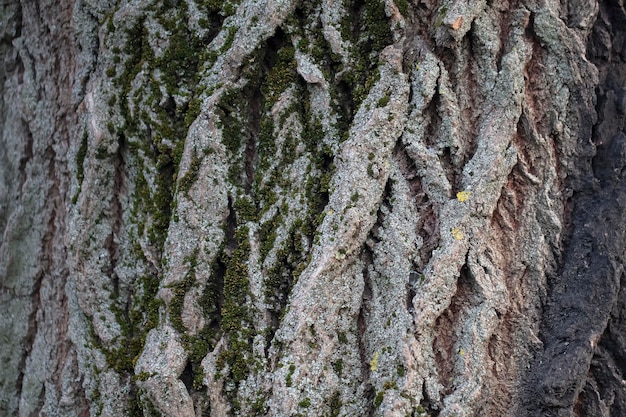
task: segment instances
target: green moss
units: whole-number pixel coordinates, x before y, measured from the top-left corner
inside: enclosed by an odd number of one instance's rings
[[[292,385],[292,377],[294,373],[296,368],[294,364],[290,364],[288,374],[287,372],[286,379],[286,385],[287,387],[291,387]]]
[[[221,285],[221,281],[223,274],[224,266],[219,258],[223,257],[223,247],[218,252],[218,258],[211,267],[211,271],[210,280],[206,283],[201,296],[200,301],[207,324],[207,325],[218,329],[220,318],[220,309],[222,293]]]
[[[397,366],[397,376],[400,377],[404,377],[406,373],[406,370],[404,366],[405,365],[399,364]]]
[[[80,186],[82,184],[84,177],[84,163],[86,156],[88,148],[88,134],[85,129],[82,136],[81,143],[76,155],[77,175],[77,180]]]
[[[152,276],[143,276],[136,281],[136,292],[133,296],[130,305],[126,305],[126,300],[122,301],[117,299],[117,295],[113,293],[111,310],[115,315],[117,323],[120,325],[121,333],[117,343],[117,347],[105,348],[102,343],[97,343],[105,356],[108,367],[113,369],[121,375],[133,375],[136,361],[143,349],[147,333],[158,324],[159,310],[162,303],[156,296],[159,285],[159,278]],[[95,338],[95,332],[91,329],[92,338]]]
[[[152,374],[148,372],[140,372],[140,373],[134,376],[134,380],[139,381],[145,381],[152,376]]]
[[[199,18],[198,20],[198,24],[201,28],[205,29],[209,29],[211,26],[211,24],[209,20],[205,18]]]
[[[139,398],[138,399],[138,394],[134,394],[136,395],[130,397],[127,408],[126,415],[130,417],[148,417],[148,415],[144,413],[143,407]]]
[[[335,391],[333,394],[326,402],[330,410],[330,417],[338,417],[340,414],[342,406],[341,398],[340,393],[339,391]]]
[[[158,411],[158,410],[149,398],[144,394],[142,390],[138,390],[137,395],[138,399],[137,404],[139,409],[136,417],[164,417],[162,413]]]
[[[302,141],[306,144],[308,149],[317,150],[317,145],[324,137],[324,132],[322,122],[316,117],[313,121],[305,120],[305,127],[302,133]]]
[[[147,231],[147,236],[159,249],[163,245],[175,202],[173,198],[179,164],[188,127],[200,112],[200,100],[198,96],[202,92],[198,85],[200,61],[207,39],[198,37],[187,25],[189,11],[185,3],[165,1],[148,8],[148,13],[154,13],[154,17],[167,29],[168,46],[160,57],[156,57],[151,47],[150,37],[155,35],[148,32],[145,23],[146,15],[128,24],[125,47],[113,51],[121,65],[117,66],[119,75],[113,80],[120,92],[116,100],[110,100],[109,105],[118,105],[125,124],[116,130],[123,133],[129,148],[136,160],[140,171],[147,171],[146,176],[155,177],[152,167],[156,168],[156,180],[150,182],[150,186],[139,185],[140,190],[134,203],[134,221]],[[180,181],[183,188],[189,188],[197,170],[192,169],[189,175]],[[144,73],[148,81],[137,87],[133,82],[140,72]],[[212,15],[213,9],[207,5],[207,18],[220,25],[220,19]],[[141,183],[144,173],[138,171],[136,180]],[[192,168],[198,168],[199,161],[192,162]],[[187,101],[181,102],[183,96]]]
[[[311,404],[311,402],[310,398],[306,397],[305,399],[300,401],[298,404],[299,407],[304,408],[309,408]]]
[[[268,305],[271,312],[277,318],[282,316],[287,304],[287,297],[292,287],[299,276],[308,263],[308,253],[310,246],[303,246],[303,242],[304,238],[302,230],[305,226],[305,222],[300,218],[292,224],[282,247],[276,253],[276,260],[272,267],[268,269],[264,283],[265,291],[265,300]],[[275,219],[277,223],[281,219]]]
[[[310,47],[310,43],[307,37],[301,37],[298,42],[297,45],[297,46],[299,50],[307,53]]]
[[[98,387],[97,387],[92,390],[91,397],[90,399],[92,403],[97,405],[96,407],[96,411],[95,413],[97,417],[102,415],[103,407],[103,405],[100,391]]]
[[[201,366],[200,365],[201,370],[200,372],[196,372],[194,376],[193,383],[193,388],[198,391],[202,390],[202,389],[204,385],[203,378],[204,380],[204,372]]]
[[[259,161],[258,172],[262,173],[268,169],[275,156],[277,151],[274,136],[274,124],[272,116],[263,116],[261,120],[258,137],[258,145]]]
[[[155,180],[156,185],[156,189],[153,195],[152,227],[148,230],[148,238],[153,242],[157,244],[159,248],[163,248],[169,227],[171,215],[172,199],[172,175],[170,170],[161,170],[158,174]]]
[[[199,38],[188,25],[189,19],[186,3],[166,0],[148,9],[141,18],[123,24],[129,28],[124,34],[126,39],[124,48],[113,48],[113,61],[116,65],[106,70],[118,92],[109,99],[108,105],[116,108],[123,121],[119,126],[111,123],[107,127],[111,133],[126,143],[128,152],[124,155],[129,167],[129,186],[134,190],[132,205],[129,211],[132,223],[129,227],[133,234],[139,268],[146,261],[141,248],[150,246],[161,259],[156,260],[162,268],[168,261],[161,254],[175,206],[174,189],[188,187],[197,175],[200,158],[194,158],[190,175],[177,180],[178,168],[188,127],[199,114],[201,89],[198,85],[198,72],[205,54],[208,38]],[[159,323],[162,303],[157,297],[161,270],[152,275],[140,276],[131,288],[129,298],[118,299],[118,294],[112,294],[113,311],[122,331],[113,348],[104,349],[108,366],[120,373],[121,377],[132,376],[136,359],[143,348],[147,332]],[[193,337],[183,337],[183,344],[189,353],[195,378],[194,385],[199,386],[202,373],[198,363],[213,346],[220,333],[215,322],[219,320],[218,302],[213,299],[220,296],[215,290],[216,283],[211,281],[203,293],[202,300],[210,324]],[[167,312],[176,327],[185,332],[181,317],[183,295],[195,284],[194,262],[189,259],[190,271],[175,289],[177,296]],[[145,20],[156,18],[167,29],[168,45],[161,57],[156,57],[151,47],[154,35],[147,30]],[[208,4],[200,12],[213,28],[221,23],[220,18],[209,14],[221,10],[223,2],[215,2],[217,9]],[[87,151],[86,135],[77,154],[77,179],[82,183],[84,175],[84,161]],[[142,415],[138,397],[133,399],[127,415]],[[111,158],[105,146],[95,150],[97,157]],[[138,86],[136,78],[141,71],[147,81]],[[108,26],[110,32],[116,30],[109,15]]]
[[[196,120],[201,111],[201,106],[200,108],[201,102],[198,97],[193,97],[190,101],[186,112],[184,117],[184,121],[185,129],[188,129],[192,123]]]
[[[382,49],[392,42],[392,35],[389,22],[384,9],[384,2],[379,0],[365,1],[363,7],[359,8],[356,0],[344,0],[344,10],[359,10],[359,18],[355,19],[352,13],[347,13],[341,22],[341,33],[343,38],[352,42],[353,48],[350,53],[354,63],[353,70],[346,75],[345,80],[349,85],[353,95],[354,111],[358,109],[368,92],[380,76],[376,68],[378,64],[377,59]]]
[[[295,55],[295,49],[290,45],[284,46],[277,51],[278,58],[276,63],[268,73],[262,88],[263,95],[267,103],[269,109],[277,100],[281,93],[294,83],[297,78]]]
[[[201,39],[192,35],[186,27],[186,22],[182,21],[178,21],[172,34],[169,39],[170,44],[161,57],[155,61],[156,66],[162,71],[162,79],[166,86],[168,95],[177,93],[182,82],[186,82],[195,81],[195,76],[198,69],[199,61],[199,52],[203,47]]]
[[[255,416],[264,416],[266,415],[268,410],[268,406],[266,404],[266,399],[263,393],[257,395],[259,396],[253,401],[251,405],[251,409]]]
[[[251,351],[250,342],[245,342],[240,338],[235,338],[234,340],[230,340],[228,349],[220,353],[217,361],[218,369],[222,370],[227,363],[229,367],[229,372],[228,379],[237,385],[246,378],[250,371]],[[234,400],[233,396],[230,400]]]
[[[377,393],[374,400],[374,404],[375,408],[379,408],[382,403],[384,399],[384,391],[381,391]]]
[[[217,112],[220,117],[220,124],[222,128],[222,142],[225,146],[228,152],[232,155],[238,155],[243,144],[246,138],[244,124],[240,114],[245,114],[247,104],[243,98],[246,94],[242,91],[237,89],[232,89],[227,91],[223,94],[217,107]]]
[[[195,155],[194,156],[187,172],[178,181],[178,191],[187,194],[193,184],[197,181],[202,160],[199,156]]]
[[[380,98],[377,104],[378,107],[384,107],[389,103],[391,95],[388,91],[382,98]]]
[[[382,51],[382,49],[391,43],[392,37],[390,29],[389,20],[386,14],[384,1],[377,0],[379,1],[365,1],[365,11],[364,16],[366,31],[369,36],[369,40],[372,44],[371,46],[373,51]]]
[[[182,313],[185,294],[192,288],[196,280],[195,270],[197,265],[198,248],[196,248],[191,255],[186,257],[184,261],[187,265],[188,269],[182,280],[167,287],[173,289],[174,296],[168,307],[170,322],[177,331],[182,334],[186,333],[187,329],[182,320]]]
[[[228,32],[225,40],[223,45],[220,48],[220,53],[224,53],[230,49],[231,48],[234,41],[235,36],[237,32],[237,28],[234,26],[232,26],[228,28]]]
[[[254,335],[254,329],[251,316],[247,306],[247,300],[249,296],[248,266],[247,265],[250,249],[248,238],[249,229],[245,226],[239,226],[235,232],[234,238],[237,244],[229,260],[224,260],[225,265],[223,302],[221,320],[221,329],[228,334],[228,348],[219,355],[217,362],[218,369],[223,370],[227,364],[230,374],[228,378],[237,385],[252,371],[254,363],[252,348],[252,339]]]
[[[197,6],[206,8],[214,12],[218,12],[220,11],[223,4],[223,0],[194,0]]]
[[[143,17],[132,24],[126,34],[127,40],[123,50],[126,58],[122,67],[123,71],[115,81],[121,92],[116,102],[125,122],[121,129],[130,150],[137,159],[139,171],[136,175],[136,197],[133,210],[136,224],[149,224],[148,237],[159,249],[163,245],[169,224],[172,206],[172,198],[174,183],[173,179],[178,168],[173,157],[173,150],[169,144],[178,142],[186,136],[182,128],[183,115],[175,112],[168,114],[159,104],[160,98],[160,88],[155,77],[150,77],[147,85],[141,87],[130,97],[133,80],[142,69],[146,68],[150,71],[159,65],[165,66],[161,59],[156,61],[148,40],[149,34],[144,25]],[[143,171],[148,160],[137,155],[139,150],[153,162],[157,170],[154,187],[149,187],[143,175]],[[129,105],[131,99],[135,108],[153,107],[157,116],[156,120],[148,116],[144,109],[138,114],[133,114]],[[168,48],[165,52],[174,62],[168,62],[167,67],[177,67],[176,56],[171,54]],[[165,67],[161,72],[164,80],[171,80],[171,75]],[[180,46],[180,42],[173,39],[173,47]],[[147,133],[141,126],[149,126]],[[150,94],[145,93],[143,89],[148,89]],[[169,91],[173,88],[165,86]],[[150,176],[155,176],[151,171]]]
[[[398,385],[397,387],[397,382],[388,380],[384,382],[383,387],[386,390],[392,389],[396,389],[397,391]]]
[[[226,16],[231,16],[235,14],[237,9],[236,5],[240,2],[239,1],[233,2],[229,1],[225,1],[222,7],[223,14]]]
[[[238,245],[229,261],[224,280],[224,303],[222,315],[222,326],[224,330],[229,332],[241,329],[241,322],[249,319],[247,315],[247,310],[245,306],[247,297],[249,292],[248,283],[248,269],[247,262],[250,250],[250,246],[248,240],[249,229],[244,226],[238,228],[235,234],[235,239]]]
[[[259,235],[261,247],[260,253],[261,255],[261,261],[263,261],[266,257],[273,246],[276,239],[276,231],[278,227],[283,221],[283,216],[278,212],[272,219],[261,224],[259,231]]]
[[[216,271],[212,271],[211,276],[214,280],[207,283],[200,300],[207,323],[196,335],[190,335],[182,319],[182,312],[185,295],[196,285],[196,269],[198,265],[198,250],[197,248],[184,260],[188,269],[182,280],[169,286],[174,292],[174,296],[168,306],[169,319],[171,324],[181,335],[181,341],[186,351],[189,355],[189,359],[192,369],[194,389],[198,390],[202,389],[204,371],[200,363],[204,358],[215,346],[220,335],[220,331],[214,325],[219,319],[219,313],[216,308],[218,296],[215,279]]]
[[[409,7],[408,0],[394,0],[394,2],[398,8],[398,9],[404,18],[408,17],[409,11]]]
[[[254,222],[258,220],[258,212],[257,208],[255,204],[250,197],[246,195],[243,195],[237,198],[233,206],[239,221],[240,220],[244,222]]]
[[[331,364],[336,374],[340,377],[341,377],[343,368],[343,361],[341,358]]]
[[[426,412],[426,411],[422,405],[420,404],[419,403],[416,409],[416,411],[420,414],[425,414]]]

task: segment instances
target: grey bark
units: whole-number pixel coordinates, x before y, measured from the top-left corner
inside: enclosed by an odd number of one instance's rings
[[[625,257],[626,155],[626,12],[623,0],[418,1],[334,0],[153,1],[37,0],[0,2],[0,231],[0,414],[10,416],[557,416],[626,416],[626,312]]]

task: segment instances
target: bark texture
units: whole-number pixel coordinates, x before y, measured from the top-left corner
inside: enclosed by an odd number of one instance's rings
[[[626,185],[626,12],[623,0],[307,0],[11,0],[0,3],[0,280],[0,414],[10,416],[498,416],[625,416],[626,412],[626,280],[624,273]]]

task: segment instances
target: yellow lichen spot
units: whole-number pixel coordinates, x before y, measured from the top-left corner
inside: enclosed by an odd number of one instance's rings
[[[457,240],[462,240],[464,236],[464,233],[457,227],[456,227],[451,230],[451,232],[452,236]]]
[[[371,371],[376,371],[378,366],[378,363],[379,353],[377,352],[376,351],[371,361],[370,362],[370,367]]]
[[[460,356],[464,356],[465,354],[465,352],[463,348],[460,348],[459,353]]]
[[[457,200],[461,202],[464,202],[468,200],[471,194],[471,192],[469,191],[461,191],[456,194]]]

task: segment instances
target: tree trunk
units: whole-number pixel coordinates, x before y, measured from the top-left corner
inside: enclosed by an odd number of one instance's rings
[[[0,187],[0,414],[10,416],[534,416],[626,416],[626,278],[623,270],[626,233],[626,134],[626,12],[623,0],[408,0],[133,0],[5,0],[0,4],[1,106]]]

